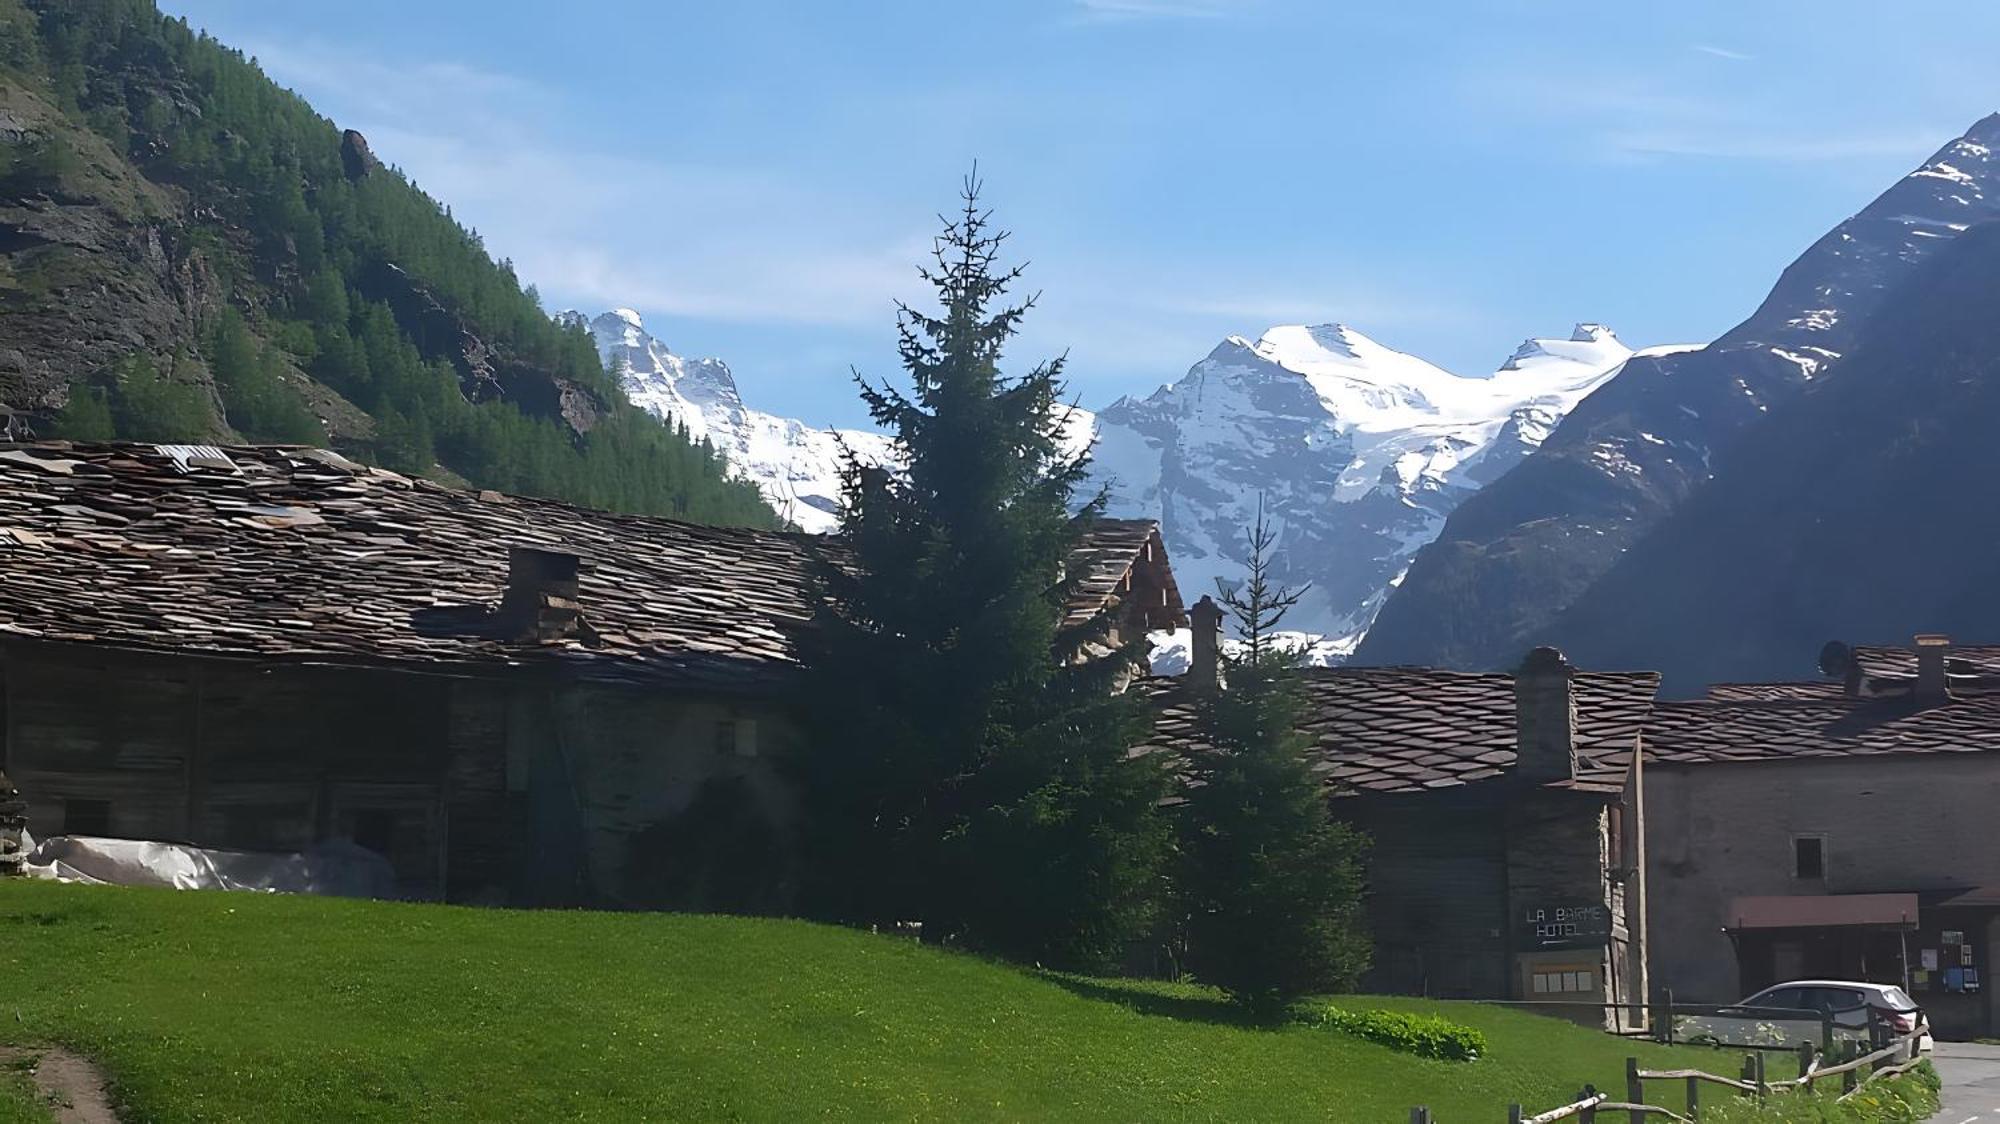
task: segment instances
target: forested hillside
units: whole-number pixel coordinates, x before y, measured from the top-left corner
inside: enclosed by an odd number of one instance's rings
[[[506,263],[396,170],[379,163],[359,133],[344,133],[238,53],[158,12],[150,0],[0,0],[0,415],[0,425],[56,436],[180,441],[222,439],[327,444],[391,468],[603,507],[716,522],[775,524],[754,486],[726,480],[716,455],[629,405],[583,329],[555,324]]]

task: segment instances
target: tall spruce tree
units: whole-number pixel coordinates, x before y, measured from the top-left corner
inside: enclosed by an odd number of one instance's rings
[[[1367,839],[1331,815],[1325,789],[1306,758],[1313,740],[1299,731],[1309,703],[1295,653],[1273,639],[1277,626],[1301,593],[1273,585],[1268,560],[1275,540],[1260,503],[1256,525],[1248,532],[1250,555],[1246,582],[1222,596],[1244,642],[1239,654],[1225,658],[1227,687],[1203,699],[1199,715],[1212,751],[1188,761],[1187,800],[1181,811],[1178,885],[1186,927],[1186,960],[1194,975],[1255,1010],[1276,1011],[1300,995],[1352,987],[1368,964],[1370,945],[1362,909]]]
[[[1108,633],[1109,614],[1065,625],[1066,558],[1101,512],[1102,497],[1074,509],[1088,458],[1064,452],[1061,358],[1009,379],[1000,372],[1001,353],[1034,299],[1009,304],[1007,293],[1022,271],[996,262],[1004,239],[979,204],[977,179],[967,178],[961,212],[946,224],[921,275],[936,291],[936,312],[898,304],[899,349],[908,389],[856,379],[873,417],[895,440],[902,464],[894,473],[849,462],[842,558],[820,567],[825,606],[805,647],[811,737],[797,761],[804,800],[803,883],[809,908],[824,916],[864,924],[920,922],[925,939],[955,942],[1019,959],[1083,968],[1109,964],[1154,917],[1170,835],[1157,808],[1166,782],[1158,765],[1126,757],[1144,735],[1147,711],[1115,688],[1142,656],[1136,645],[1088,660],[1081,653]]]

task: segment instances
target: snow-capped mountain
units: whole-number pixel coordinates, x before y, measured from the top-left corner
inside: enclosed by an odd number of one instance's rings
[[[880,434],[856,430],[822,429],[746,407],[727,364],[718,358],[690,359],[673,354],[664,343],[648,333],[638,312],[623,307],[591,318],[574,311],[560,313],[560,321],[587,326],[608,368],[618,372],[629,400],[663,419],[685,426],[695,440],[707,440],[726,458],[733,474],[757,483],[772,506],[803,530],[826,533],[837,526],[843,446],[869,462],[880,463],[891,455],[891,443]]]
[[[1243,576],[1246,538],[1260,495],[1279,536],[1276,576],[1287,585],[1312,587],[1284,624],[1314,662],[1336,663],[1353,650],[1417,549],[1432,540],[1457,504],[1535,449],[1575,404],[1618,371],[1633,352],[1601,325],[1580,324],[1568,338],[1528,339],[1489,377],[1463,377],[1376,342],[1348,326],[1273,327],[1257,340],[1231,336],[1179,380],[1144,399],[1124,398],[1098,414],[1078,409],[1068,420],[1073,449],[1094,438],[1093,481],[1109,492],[1111,514],[1160,519],[1181,587],[1192,598]],[[592,318],[568,311],[561,319],[586,326],[633,402],[715,444],[738,475],[756,481],[775,505],[804,530],[835,530],[842,446],[880,464],[892,459],[892,445],[879,433],[819,429],[745,406],[726,363],[679,357],[646,331],[638,312],[619,308]],[[1160,637],[1155,666],[1168,669],[1185,657],[1186,635]]]
[[[1567,339],[1528,339],[1489,377],[1463,377],[1376,342],[1347,325],[1275,326],[1254,342],[1231,336],[1179,380],[1144,399],[1122,399],[1098,415],[1094,475],[1110,492],[1112,514],[1160,519],[1180,586],[1189,598],[1241,580],[1260,496],[1278,538],[1274,575],[1286,585],[1311,587],[1284,625],[1318,637],[1309,642],[1314,660],[1333,663],[1353,650],[1418,549],[1432,540],[1456,505],[1534,450],[1573,406],[1615,374],[1634,353],[1602,325],[1580,324]],[[1168,639],[1158,656],[1170,665],[1175,647]]]

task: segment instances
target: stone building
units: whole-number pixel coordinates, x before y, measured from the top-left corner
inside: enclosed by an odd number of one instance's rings
[[[1375,939],[1374,966],[1362,985],[1369,991],[1433,996],[1633,1005],[1622,1025],[1637,1025],[1648,996],[1643,846],[1645,818],[1639,740],[1660,680],[1651,673],[1578,672],[1554,649],[1536,649],[1514,674],[1478,674],[1419,668],[1314,668],[1303,672],[1311,706],[1307,725],[1335,813],[1372,837],[1368,912]],[[1199,698],[1216,684],[1214,636],[1220,618],[1206,597],[1189,612],[1195,623],[1194,661],[1186,676],[1141,681],[1160,713],[1151,749],[1187,754],[1205,751],[1194,717]],[[1571,1012],[1591,1022],[1607,1016],[1589,1005]]]
[[[25,795],[33,835],[93,834],[255,850],[293,850],[345,838],[389,857],[405,895],[454,901],[645,904],[659,873],[647,867],[647,841],[704,793],[730,793],[737,813],[782,826],[792,801],[774,764],[798,735],[785,700],[796,665],[792,640],[811,617],[808,574],[818,562],[838,563],[839,540],[612,515],[554,502],[453,489],[298,448],[0,444],[0,769]],[[1100,521],[1070,565],[1080,575],[1073,615],[1114,607],[1123,631],[1176,625],[1182,611],[1156,526],[1147,521]]]
[[[2000,1027],[2000,1005],[1987,970],[2000,946],[2000,851],[1992,828],[2000,784],[2000,648],[1952,648],[1943,636],[1920,636],[1909,648],[1829,646],[1821,661],[1830,678],[1819,682],[1718,685],[1704,699],[1659,704],[1647,729],[1648,890],[1655,981],[1682,1002],[1727,1003],[1787,978],[1833,978],[1904,984],[1946,1038],[1985,1035]]]

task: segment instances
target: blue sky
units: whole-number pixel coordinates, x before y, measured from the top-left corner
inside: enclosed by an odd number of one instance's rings
[[[1848,0],[1626,4],[1549,2],[1311,3],[1304,0],[1019,0],[987,3],[572,0],[562,5],[440,0],[163,0],[163,7],[245,50],[473,224],[556,308],[634,306],[677,352],[727,358],[753,404],[820,423],[861,421],[847,372],[894,373],[892,298],[923,295],[913,269],[973,159],[1042,299],[1013,355],[1023,363],[1067,348],[1074,392],[1090,407],[1173,380],[1228,333],[1254,335],[1272,323],[1345,321],[1383,342],[1468,374],[1493,370],[1523,336],[1565,334],[1575,320],[1605,321],[1631,345],[1708,340],[1747,314],[1793,255],[2000,102],[1989,45],[2000,35],[2000,5]]]

